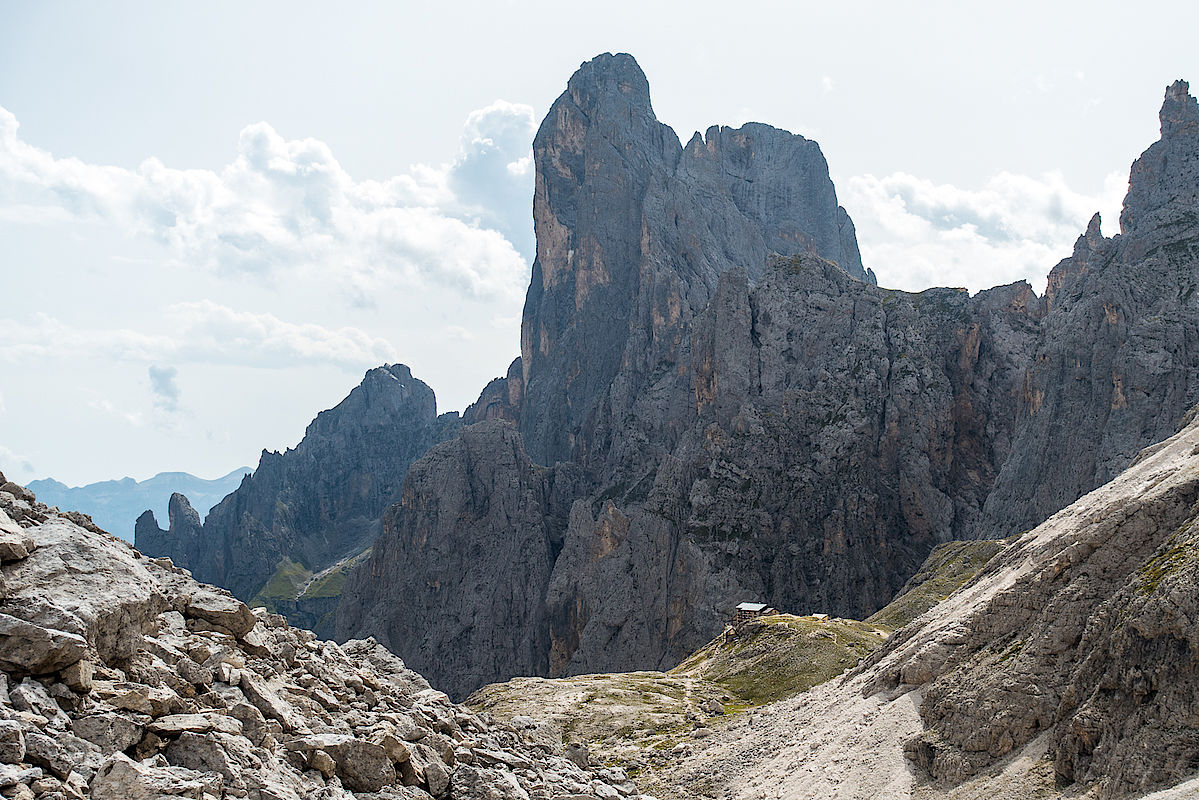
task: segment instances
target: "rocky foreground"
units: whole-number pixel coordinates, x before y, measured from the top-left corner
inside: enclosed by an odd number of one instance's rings
[[[166,558],[151,559],[95,526],[88,517],[39,504],[31,492],[0,477],[0,795],[23,800],[148,800],[160,798],[302,800],[446,798],[456,800],[616,799],[641,797],[621,769],[589,770],[585,752],[525,741],[514,728],[454,704],[374,641],[326,642],[259,608],[253,611],[225,591],[201,584]]]

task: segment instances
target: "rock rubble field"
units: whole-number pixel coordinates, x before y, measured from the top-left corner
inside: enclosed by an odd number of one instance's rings
[[[279,800],[391,799],[516,800],[647,798],[620,769],[588,767],[587,753],[523,739],[516,728],[454,704],[376,642],[356,640],[339,645],[288,625],[281,616],[250,608],[223,590],[200,584],[166,558],[151,559],[95,526],[88,517],[40,504],[30,491],[0,478],[0,795],[21,800],[156,800],[160,798]]]

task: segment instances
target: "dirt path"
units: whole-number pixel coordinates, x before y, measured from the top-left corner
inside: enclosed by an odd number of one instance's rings
[[[709,721],[710,736],[689,742],[672,764],[656,770],[645,788],[665,800],[692,798],[719,798],[723,800],[802,800],[806,798],[876,799],[913,797],[914,776],[903,754],[902,743],[921,729],[916,708],[920,695],[914,692],[889,699],[882,696],[863,698],[860,686],[837,679],[796,698]]]

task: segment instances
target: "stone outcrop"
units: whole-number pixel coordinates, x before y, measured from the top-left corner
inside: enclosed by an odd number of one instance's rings
[[[434,393],[402,364],[373,368],[339,405],[316,416],[298,446],[283,453],[264,451],[257,469],[243,480],[241,486],[212,509],[201,527],[187,500],[179,495],[171,497],[169,529],[162,532],[150,511],[139,518],[134,543],[149,556],[168,556],[203,580],[226,587],[243,600],[252,599],[286,558],[316,572],[368,548],[379,532],[382,512],[398,499],[407,467],[435,442],[451,434],[460,423],[456,413],[437,416]]]
[[[401,501],[384,518],[384,532],[365,567],[352,575],[343,594],[340,624],[347,629],[360,630],[398,652],[406,652],[412,668],[436,671],[443,690],[462,697],[500,671],[515,668],[534,675],[548,670],[549,630],[543,593],[566,527],[569,500],[578,489],[568,468],[556,471],[534,465],[524,450],[520,436],[512,424],[496,419],[464,428],[459,436],[434,448],[410,469]],[[438,625],[425,624],[436,617]]]
[[[25,800],[160,800],[166,798],[278,800],[371,798],[377,800],[584,798],[591,800],[640,797],[625,775],[577,765],[557,746],[525,739],[517,729],[457,706],[375,641],[325,642],[261,608],[253,611],[223,590],[200,584],[166,558],[147,558],[123,541],[47,506],[0,476],[0,503],[7,536],[20,536],[24,551],[5,558],[0,603],[0,793]]]
[[[467,408],[462,414],[462,425],[466,426],[492,419],[502,419],[515,424],[519,422],[521,409],[523,402],[523,372],[521,359],[519,357],[511,363],[505,376],[493,379],[482,391],[478,400]]]
[[[1097,798],[1123,797],[1169,786],[1193,774],[1199,761],[1199,741],[1194,722],[1199,714],[1199,540],[1199,422],[1191,421],[1180,433],[1148,449],[1119,477],[1064,509],[999,553],[968,585],[905,629],[859,670],[867,695],[915,693],[925,731],[906,743],[907,756],[941,784],[955,785],[994,771],[1037,740],[1059,787],[1095,788]]]
[[[750,596],[782,609],[862,618],[886,604],[938,543],[957,538],[1003,538],[1028,529],[1125,468],[1139,449],[1168,435],[1199,393],[1199,268],[1195,108],[1184,84],[1171,86],[1163,111],[1163,138],[1134,165],[1121,235],[1105,239],[1096,216],[1070,256],[1053,270],[1045,297],[1023,282],[978,293],[945,288],[912,294],[878,288],[858,264],[816,144],[764,126],[710,130],[684,147],[653,117],[644,76],[628,56],[602,56],[582,66],[551,110],[535,140],[538,254],[525,307],[520,371],[488,386],[480,407],[516,423],[530,460],[561,477],[554,524],[520,528],[492,523],[472,535],[473,515],[432,525],[421,517],[440,489],[485,473],[504,499],[545,494],[510,453],[437,466],[461,472],[410,487],[412,495],[393,509],[373,562],[363,567],[339,612],[339,636],[366,630],[362,608],[378,609],[371,631],[399,624],[411,637],[388,640],[406,658],[422,658],[432,681],[455,689],[545,668],[549,675],[669,667],[715,635],[735,602]],[[510,638],[549,649],[440,665],[441,651],[427,649],[473,617],[508,620]],[[402,553],[401,537],[454,561],[457,567],[422,585],[423,557],[398,593],[382,553]],[[535,570],[500,561],[485,582],[452,578],[471,573],[470,553],[530,537],[538,542]],[[490,490],[477,483],[470,506],[486,509]],[[504,610],[494,607],[513,581],[522,589]],[[447,620],[434,600],[454,596],[457,612]],[[385,611],[401,595],[405,611]]]
[[[159,527],[153,511],[148,509],[137,518],[134,528],[136,546],[144,553],[152,555],[169,553],[172,559],[178,559],[180,564],[194,565],[196,569],[204,570],[202,565],[208,555],[202,521],[186,496],[180,493],[172,493],[168,505],[168,529],[164,531]]]

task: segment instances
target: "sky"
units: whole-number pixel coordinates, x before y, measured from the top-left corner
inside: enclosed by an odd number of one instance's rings
[[[71,485],[176,470],[212,478],[297,443],[314,414],[339,402],[373,365],[401,361],[436,391],[440,411],[461,410],[519,354],[519,322],[533,254],[531,135],[577,65],[601,52],[631,52],[649,77],[655,112],[685,140],[713,124],[768,123],[818,140],[857,231],[864,261],[887,287],[917,290],[940,284],[980,289],[1025,278],[1037,291],[1097,210],[1114,235],[1130,164],[1158,135],[1157,112],[1166,86],[1177,78],[1199,79],[1199,6],[1180,3],[964,3],[656,3],[380,2],[34,3],[0,0],[0,471],[20,482],[50,476]]]

